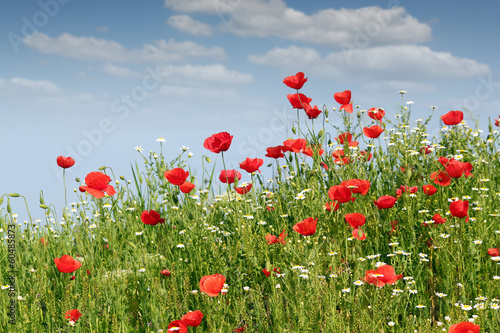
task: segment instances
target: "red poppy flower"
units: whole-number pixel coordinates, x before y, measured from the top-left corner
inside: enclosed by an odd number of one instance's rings
[[[205,138],[204,144],[203,146],[214,153],[219,153],[228,150],[231,144],[233,138],[232,134],[231,136],[228,132],[219,132],[221,133],[214,134],[210,137],[206,139]]]
[[[169,324],[167,328],[167,332],[172,333],[187,333],[188,331],[187,326],[180,320],[176,320],[169,323]]]
[[[345,203],[349,201],[350,201],[354,202],[355,200],[350,189],[344,185],[335,185],[330,188],[328,192],[328,195],[331,200],[335,200],[341,203]]]
[[[441,117],[445,125],[454,125],[458,124],[462,121],[464,116],[462,111],[449,111],[448,113],[442,116]]]
[[[344,151],[341,149],[339,149],[332,152],[332,156],[336,159],[339,159],[345,155]]]
[[[366,271],[365,276],[365,280],[367,283],[376,285],[378,287],[382,287],[386,284],[390,285],[395,283],[403,277],[403,274],[397,275],[396,276],[394,268],[390,265],[383,265],[374,270]]]
[[[434,218],[432,218],[435,224],[444,224],[446,221],[446,219],[442,217],[439,213],[437,213],[432,217]]]
[[[449,208],[450,210],[451,215],[455,217],[462,218],[466,217],[466,223],[469,219],[468,212],[469,201],[465,200],[464,201],[460,200],[458,200],[451,203]]]
[[[276,243],[280,243],[284,245],[286,244],[285,237],[289,234],[285,234],[285,230],[283,230],[278,237],[273,235],[269,234],[266,235],[265,238],[268,242],[266,243],[269,245]]]
[[[297,93],[295,94],[288,94],[287,97],[291,104],[293,108],[298,109],[304,109],[304,106],[312,101],[312,99],[301,93]]]
[[[359,160],[367,162],[371,160],[372,156],[372,154],[365,151],[360,151],[359,154],[358,160],[359,158]]]
[[[246,184],[248,185],[240,186],[235,188],[235,191],[240,194],[243,195],[247,194],[251,190],[252,186],[252,184]]]
[[[449,329],[448,333],[479,333],[480,331],[480,326],[475,324],[468,321],[464,321],[457,324],[451,325]]]
[[[305,104],[304,107],[305,107],[305,111],[308,117],[308,119],[314,119],[318,117],[322,112],[322,111],[318,109],[317,105],[313,105],[315,106],[313,107],[308,104]]]
[[[385,115],[385,111],[381,108],[370,108],[367,112],[368,116],[373,119],[376,120],[381,121],[381,120]]]
[[[175,168],[171,170],[167,170],[164,174],[164,176],[171,184],[176,185],[181,185],[185,182],[189,175],[189,171],[185,171],[181,168]]]
[[[307,141],[303,138],[299,138],[294,140],[292,139],[287,140],[283,142],[283,146],[285,147],[287,151],[291,151],[295,153],[299,153],[304,149],[305,149],[307,145]]]
[[[439,172],[440,173],[436,172],[431,173],[431,180],[436,184],[442,186],[447,186],[451,184],[451,179],[447,174],[447,173],[443,171],[439,171]]]
[[[462,162],[454,159],[452,159],[446,164],[445,169],[448,175],[453,178],[460,178],[463,174],[465,170],[465,163]]]
[[[333,212],[337,211],[340,207],[340,203],[337,201],[333,201],[325,203],[325,209],[329,211],[330,213],[333,209]]]
[[[75,271],[81,267],[82,263],[81,262],[74,259],[69,255],[64,255],[60,258],[55,258],[54,261],[56,265],[58,270],[63,273],[71,273]]]
[[[109,176],[103,173],[99,172],[90,172],[85,179],[86,186],[80,186],[80,191],[84,190],[96,198],[100,198],[104,197],[104,192],[111,196],[115,194],[116,192],[113,187],[109,183],[111,180]]]
[[[72,309],[74,310],[70,310],[65,313],[65,319],[69,319],[74,322],[76,322],[82,315],[78,309]]]
[[[39,240],[40,242],[43,246],[47,245],[47,240],[46,242],[45,238],[41,238]]]
[[[262,269],[262,272],[267,276],[265,277],[269,277],[271,274],[271,272],[266,269]]]
[[[348,213],[350,214],[346,214],[344,218],[347,223],[353,228],[356,228],[362,226],[366,223],[366,216],[360,213]]]
[[[306,147],[302,152],[303,154],[307,156],[312,157],[316,154],[320,156],[322,156],[324,152],[324,149],[320,148],[322,147],[320,146],[316,147]]]
[[[355,145],[356,147],[359,143],[355,141],[352,141],[352,134],[348,132],[346,132],[339,135],[339,136],[335,138],[338,142],[338,143],[343,145],[345,142],[349,143],[349,146],[351,146],[351,142],[355,142],[356,143]]]
[[[473,176],[471,172],[473,170],[473,166],[470,162],[466,162],[465,165],[464,170],[465,176],[467,179],[470,175],[471,178]]]
[[[250,173],[257,171],[262,172],[258,169],[263,165],[264,161],[265,160],[258,158],[248,158],[248,157],[241,163],[239,163],[240,168]]]
[[[491,256],[495,257],[500,256],[500,252],[499,248],[491,248],[487,250],[487,253]]]
[[[65,169],[68,168],[72,167],[75,163],[74,159],[70,157],[58,156],[56,161],[58,166]]]
[[[330,169],[329,168],[327,164],[323,162],[320,162],[320,165],[326,170]]]
[[[160,275],[161,274],[164,276],[170,276],[171,274],[171,272],[167,269],[163,269],[165,270],[160,271]]]
[[[387,209],[393,207],[397,200],[395,197],[391,196],[381,196],[383,197],[379,197],[374,203],[377,207],[379,209]]]
[[[211,275],[203,276],[200,281],[200,291],[206,293],[208,296],[213,297],[217,297],[220,292],[223,288],[226,278],[226,277],[221,274],[213,274],[215,275]]]
[[[295,75],[286,77],[283,81],[284,84],[293,89],[297,89],[298,90],[302,88],[305,83],[306,81],[307,83],[308,78],[304,78],[305,74],[303,72],[299,72]]]
[[[239,328],[234,329],[233,332],[242,332],[246,331],[247,325],[243,326]]]
[[[352,193],[357,193],[362,195],[366,195],[369,189],[371,184],[370,181],[366,180],[354,179],[352,179],[341,183],[341,185],[344,185],[350,189]]]
[[[183,193],[187,194],[191,192],[195,187],[196,186],[192,183],[188,181],[186,181],[181,185],[179,187],[180,191]]]
[[[285,157],[282,151],[282,147],[284,146],[275,146],[277,147],[272,147],[266,148],[267,154],[264,156],[276,159]]]
[[[161,216],[158,212],[154,210],[150,210],[149,212],[146,210],[142,212],[141,217],[142,222],[148,225],[156,225],[159,223],[164,223],[165,220],[161,218]]]
[[[334,99],[341,105],[339,109],[342,110],[342,109],[349,113],[353,112],[352,104],[350,103],[351,97],[351,92],[350,90],[346,90],[342,92],[338,92],[334,94]]]
[[[197,311],[190,311],[183,316],[181,317],[181,321],[187,326],[196,327],[200,325],[203,317],[203,313],[199,310],[195,310]]]
[[[293,230],[299,233],[304,236],[308,236],[312,235],[316,232],[317,222],[317,218],[315,219],[311,217],[309,217],[300,222],[299,222],[293,226]]]
[[[499,119],[495,119],[495,126],[500,127],[500,117],[499,115]]]
[[[390,230],[389,235],[393,232],[394,232],[396,227],[398,223],[398,221],[396,220],[392,222],[391,223],[391,232]]]
[[[423,185],[423,192],[428,195],[430,196],[434,195],[437,191],[437,189],[432,185]]]
[[[237,178],[239,181],[242,177],[241,174],[239,171],[233,170],[221,170],[221,175],[220,173],[219,179],[222,183],[226,183],[231,184],[235,182],[235,178]]]
[[[420,149],[420,153],[426,155],[430,154],[432,152],[431,147],[432,146],[427,145],[425,146]]]
[[[416,193],[418,190],[418,186],[414,186],[410,187],[407,185],[401,185],[399,189],[396,190],[396,197],[399,198],[402,194],[403,193],[408,193],[406,192],[413,194],[411,193]]]
[[[360,240],[364,240],[366,239],[366,235],[362,230],[361,228],[354,228],[352,232],[352,236],[356,239]]]
[[[378,138],[384,130],[383,128],[378,125],[373,125],[369,127],[364,127],[363,130],[364,135],[368,137],[369,138]]]

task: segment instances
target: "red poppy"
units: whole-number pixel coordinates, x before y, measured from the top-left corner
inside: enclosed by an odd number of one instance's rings
[[[396,197],[398,198],[403,194],[401,193],[406,193],[408,192],[412,194],[412,193],[416,193],[418,190],[418,186],[408,187],[410,186],[405,185],[401,185],[399,189],[396,190]]]
[[[351,147],[351,142],[356,143],[352,146],[357,146],[359,143],[355,141],[352,141],[352,134],[348,132],[346,132],[339,135],[339,136],[335,138],[338,142],[338,143],[343,145],[346,141]]]
[[[258,169],[263,165],[264,161],[265,160],[258,158],[248,158],[248,157],[241,163],[239,163],[240,168],[250,173],[257,171],[262,172]]]
[[[305,104],[304,107],[305,107],[305,111],[308,117],[308,119],[314,119],[318,117],[322,112],[322,111],[318,109],[317,105],[313,105],[315,106],[313,107],[308,104]]]
[[[58,270],[63,273],[71,273],[75,271],[81,267],[82,263],[81,262],[74,259],[69,255],[64,255],[60,258],[55,258],[54,261],[56,265]]]
[[[221,170],[221,175],[220,173],[219,179],[222,183],[226,183],[231,184],[235,182],[235,178],[237,178],[239,181],[242,177],[241,174],[239,171],[233,170]]]
[[[431,180],[436,184],[442,186],[447,186],[451,184],[451,179],[446,172],[442,171],[440,171],[438,172],[440,173],[436,172],[431,173]]]
[[[307,145],[307,141],[306,140],[302,138],[297,138],[299,139],[290,139],[283,142],[283,145],[286,149],[286,151],[291,151],[295,153],[299,153],[304,149],[305,149]]]
[[[56,161],[58,166],[64,169],[72,167],[75,163],[74,159],[70,157],[58,156]]]
[[[65,313],[65,319],[69,319],[74,322],[76,322],[82,315],[78,309],[72,309],[74,310],[70,310]]]
[[[215,275],[211,275],[203,276],[200,281],[200,291],[206,293],[208,296],[213,297],[217,297],[220,292],[223,288],[226,278],[226,277],[221,274],[213,274]]]
[[[195,187],[196,186],[192,183],[188,181],[186,181],[181,185],[179,187],[180,191],[183,193],[187,194],[191,192]]]
[[[341,203],[345,203],[350,201],[354,202],[355,200],[350,189],[344,185],[335,185],[330,188],[328,192],[328,195],[331,200],[335,200]]]
[[[365,280],[367,283],[376,285],[378,287],[382,287],[386,284],[392,285],[402,278],[404,274],[396,275],[394,268],[390,265],[383,265],[374,270],[366,271],[365,276]]]
[[[181,317],[181,321],[187,326],[196,327],[200,325],[203,317],[203,313],[199,310],[195,310],[197,311],[190,311],[183,316]]]
[[[320,162],[320,165],[326,170],[330,169],[329,168],[327,164],[323,162]]]
[[[432,185],[423,185],[423,192],[428,195],[430,196],[434,195],[437,191],[437,189]]]
[[[312,157],[316,154],[320,156],[322,156],[324,152],[324,149],[321,148],[321,146],[316,146],[318,147],[312,146],[314,147],[306,147],[302,152],[303,154],[307,156]]]
[[[284,146],[275,146],[277,147],[272,147],[266,148],[267,154],[264,156],[276,159],[285,157],[282,151],[282,147]]]
[[[266,269],[262,269],[262,272],[267,276],[265,277],[269,277],[271,274],[271,272]]]
[[[383,197],[379,197],[374,203],[377,207],[379,209],[387,209],[393,207],[397,200],[395,197],[391,196],[381,196]]]
[[[333,212],[337,211],[340,207],[340,203],[337,201],[333,201],[325,203],[325,209],[331,212],[333,209]]]
[[[360,213],[348,213],[350,214],[346,214],[344,218],[347,223],[353,228],[357,228],[364,225],[366,222],[366,216]]]
[[[297,94],[288,94],[287,97],[291,104],[293,108],[298,109],[304,109],[305,105],[311,103],[312,99],[303,94],[299,93],[295,93]]]
[[[368,137],[369,138],[378,138],[384,130],[383,128],[378,125],[373,125],[369,127],[364,127],[363,130],[364,135]]]
[[[185,171],[181,168],[175,168],[171,170],[167,170],[164,174],[164,176],[171,184],[176,185],[181,185],[185,182],[189,175],[189,171]]]
[[[460,178],[463,174],[465,170],[465,163],[462,162],[454,159],[452,159],[446,164],[445,169],[448,175],[453,178]]]
[[[466,162],[465,165],[464,170],[465,176],[466,178],[470,176],[471,177],[473,176],[471,172],[473,170],[473,166],[470,162]]]
[[[165,270],[160,271],[160,275],[161,274],[164,276],[170,276],[171,274],[171,272],[167,269],[163,269]]]
[[[362,230],[361,228],[354,228],[352,232],[352,236],[356,239],[360,240],[364,240],[366,239],[366,235]]]
[[[246,331],[247,325],[243,326],[239,328],[234,329],[233,332],[242,332]]]
[[[500,117],[499,115],[499,119],[495,119],[495,126],[500,127]]]
[[[420,153],[426,155],[430,154],[432,152],[431,147],[432,146],[427,145],[425,146],[420,149]]]
[[[353,112],[352,104],[350,103],[351,97],[351,92],[350,90],[346,90],[342,92],[338,92],[334,94],[334,99],[341,105],[339,109],[340,110],[344,110],[349,113]]]
[[[159,223],[164,223],[165,220],[161,218],[160,214],[156,211],[154,210],[150,210],[149,212],[146,210],[142,212],[141,217],[142,222],[148,225],[156,225]]]
[[[305,74],[303,72],[299,72],[295,75],[286,77],[283,81],[284,84],[293,89],[297,89],[298,90],[302,88],[305,83],[306,81],[307,83],[308,78],[305,78]]]
[[[451,215],[455,217],[462,218],[466,217],[466,223],[469,219],[468,212],[469,201],[465,200],[466,201],[458,200],[451,203],[449,208],[450,210]]]
[[[187,326],[180,320],[176,320],[169,323],[169,324],[167,328],[167,332],[180,333],[187,333],[188,331]]]
[[[109,183],[111,180],[109,176],[103,173],[99,172],[90,172],[85,179],[86,186],[80,186],[80,191],[85,191],[87,192],[96,198],[100,198],[104,197],[104,192],[111,196],[115,194],[116,192],[113,187]]]
[[[345,154],[343,150],[341,149],[339,149],[332,152],[332,156],[336,159],[338,159],[342,158]]]
[[[240,194],[243,195],[247,194],[251,190],[252,186],[252,184],[246,184],[248,185],[240,186],[235,188],[235,191]]]
[[[441,117],[445,125],[456,125],[460,123],[463,119],[464,116],[462,111],[449,111],[448,113],[442,116]]]
[[[432,218],[435,224],[444,224],[446,221],[446,219],[442,217],[439,213],[437,213],[432,217],[434,218]]]
[[[451,325],[449,329],[448,333],[479,333],[480,331],[480,326],[475,324],[468,321],[464,321],[457,324]]]
[[[214,153],[218,153],[223,152],[228,150],[231,144],[233,138],[232,134],[231,136],[228,132],[219,132],[221,133],[214,134],[210,137],[205,139],[204,144],[203,146]]]
[[[368,116],[373,119],[376,120],[381,121],[381,120],[385,115],[385,111],[381,108],[370,108],[367,112]]]
[[[341,183],[341,185],[344,185],[350,189],[352,193],[357,193],[362,195],[366,195],[369,189],[371,184],[370,181],[366,180],[354,179],[352,179]]]
[[[390,230],[389,235],[393,232],[394,232],[396,227],[398,223],[398,221],[396,220],[392,222],[391,223],[391,232]]]
[[[285,234],[285,230],[283,230],[278,237],[273,235],[269,234],[266,235],[265,238],[268,242],[266,243],[269,245],[276,243],[280,243],[284,245],[286,244],[285,237],[289,234]]]
[[[46,242],[45,238],[41,238],[39,240],[40,242],[43,246],[47,245],[47,240]]]
[[[317,222],[317,218],[315,219],[311,217],[309,217],[300,222],[299,222],[293,226],[293,230],[299,233],[304,236],[308,236],[312,235],[316,232]]]
[[[491,256],[495,257],[500,256],[500,252],[499,248],[491,248],[487,250],[487,253]]]
[[[359,154],[358,160],[359,158],[359,160],[367,162],[371,160],[372,156],[372,154],[365,151],[360,151]]]

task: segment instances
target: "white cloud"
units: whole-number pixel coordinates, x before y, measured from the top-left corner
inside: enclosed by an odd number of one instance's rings
[[[252,75],[229,70],[221,64],[216,64],[214,65],[208,65],[204,66],[198,65],[179,65],[181,66],[168,65],[160,67],[157,70],[162,77],[166,78],[170,81],[174,80],[180,82],[186,83],[187,80],[190,83],[213,83],[228,84],[228,85],[249,83],[253,81]]]
[[[164,85],[159,90],[160,94],[173,98],[179,99],[180,98],[187,98],[190,100],[194,99],[198,101],[201,100],[221,101],[222,100],[233,100],[241,98],[240,94],[236,91],[232,89],[226,89],[204,88],[188,87],[169,85]]]
[[[489,66],[467,58],[459,58],[448,52],[436,52],[425,46],[409,45],[392,45],[345,52],[333,52],[322,58],[316,50],[292,46],[287,48],[275,48],[262,55],[251,55],[247,58],[254,63],[279,67],[286,71],[308,71],[316,75],[331,78],[342,79],[347,81],[360,80],[390,80],[394,81],[407,80],[416,81],[442,79],[456,79],[469,78],[491,73]]]
[[[128,68],[123,67],[114,65],[109,63],[106,63],[103,67],[103,72],[110,75],[115,76],[129,78],[136,78],[141,77],[141,73],[133,71]]]
[[[171,26],[179,30],[190,34],[195,35],[212,36],[212,27],[207,24],[201,22],[194,19],[187,15],[173,15],[168,19],[166,23]]]
[[[403,7],[382,8],[377,6],[365,7],[357,9],[325,9],[309,15],[301,11],[291,8],[282,0],[247,0],[243,1],[203,0],[186,1],[182,0],[165,0],[165,6],[179,12],[218,14],[222,22],[221,27],[233,33],[243,36],[250,36],[265,37],[274,36],[285,40],[298,41],[306,43],[344,48],[350,45],[357,47],[364,47],[380,45],[417,43],[429,40],[431,36],[431,27],[427,24],[422,23],[407,13]]]
[[[133,49],[129,50],[117,42],[89,37],[78,37],[65,33],[56,38],[52,38],[42,33],[37,33],[32,36],[24,39],[24,43],[28,46],[44,54],[52,54],[76,59],[86,61],[104,61],[138,63],[167,63],[184,61],[190,58],[194,58],[209,57],[217,59],[225,59],[225,54],[224,50],[218,47],[208,48],[190,41],[178,42],[172,39],[168,41],[162,40],[157,41],[153,44],[146,44],[140,49]]]
[[[22,93],[51,94],[56,94],[61,93],[61,89],[56,85],[53,82],[40,80],[39,81],[22,78],[17,78],[15,77],[11,79],[0,79],[0,94],[10,95],[18,93]]]

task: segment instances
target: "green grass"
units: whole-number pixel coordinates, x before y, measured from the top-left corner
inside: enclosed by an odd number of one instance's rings
[[[112,177],[117,194],[99,199],[78,191],[68,198],[77,201],[64,209],[39,201],[45,212],[45,221],[18,221],[10,208],[10,201],[24,199],[14,194],[3,194],[0,223],[4,236],[8,236],[9,224],[15,228],[15,249],[5,241],[0,248],[0,285],[10,285],[9,252],[15,267],[15,291],[11,298],[8,288],[0,291],[0,326],[16,332],[158,332],[191,310],[201,310],[204,315],[200,326],[188,328],[190,332],[229,332],[244,326],[251,332],[443,332],[453,324],[473,318],[483,332],[496,332],[499,326],[500,276],[498,262],[491,259],[486,250],[499,246],[500,206],[498,133],[491,125],[488,131],[478,132],[463,124],[450,126],[437,137],[427,137],[427,125],[438,126],[439,118],[416,121],[403,105],[395,122],[381,119],[385,131],[378,139],[372,140],[363,135],[361,124],[372,120],[356,108],[352,115],[333,110],[322,113],[323,120],[314,120],[317,132],[309,119],[299,119],[292,130],[311,144],[323,146],[323,156],[286,152],[285,159],[273,160],[261,155],[271,166],[274,179],[270,182],[257,173],[250,175],[241,169],[245,181],[254,180],[251,192],[243,196],[230,191],[215,195],[215,186],[222,164],[205,161],[197,175],[187,178],[198,186],[189,194],[182,193],[165,179],[164,172],[175,167],[197,170],[183,153],[170,162],[164,161],[163,146],[160,153],[140,154],[144,163],[132,163],[129,177],[114,175],[110,167],[100,169]],[[354,194],[356,201],[343,204],[337,212],[325,211],[329,188],[349,179],[366,179],[372,183],[367,195]],[[431,173],[445,169],[436,158],[451,155],[473,164],[473,177],[452,178],[450,186],[435,185],[430,178]],[[332,153],[338,145],[334,138],[348,130],[372,156],[369,162],[353,157],[349,165],[335,165]],[[365,272],[376,268],[377,263],[391,264],[404,279],[380,288],[364,282]],[[201,277],[217,273],[226,276],[227,292],[214,298],[199,292]],[[379,210],[372,202],[383,195],[395,196],[400,185],[419,186],[416,194],[403,193],[392,208]],[[352,229],[344,220],[345,213],[363,213],[368,218],[363,228],[367,240],[352,239]],[[468,199],[470,222],[447,214],[452,198]],[[63,255],[78,257],[83,266],[73,273],[60,273],[53,261]],[[318,218],[315,235],[304,237],[291,228],[308,217]],[[167,221],[163,224],[145,225],[140,218],[142,211],[154,209]],[[267,244],[266,234],[279,235],[282,230],[287,232],[286,243]],[[73,327],[65,317],[65,312],[77,308],[82,314]],[[448,220],[444,224],[425,225],[437,211]],[[8,307],[12,299],[16,305],[15,325],[9,324]],[[432,196],[424,194],[421,187],[432,183],[439,191]],[[434,149],[429,155],[419,153],[425,139]],[[268,277],[261,270],[280,268],[280,276],[273,273]],[[170,277],[159,274],[162,269],[171,271]],[[346,154],[357,153],[345,145]],[[398,223],[393,233],[391,223],[396,219]],[[329,166],[328,171],[321,167],[321,161]],[[216,155],[206,152],[214,161]],[[77,178],[77,187],[84,184]]]

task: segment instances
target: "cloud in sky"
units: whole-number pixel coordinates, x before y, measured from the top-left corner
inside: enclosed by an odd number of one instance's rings
[[[211,36],[212,34],[212,27],[207,24],[201,22],[194,19],[187,15],[173,15],[168,19],[166,23],[171,26],[181,31],[194,35]]]
[[[10,79],[4,79],[0,78],[0,94],[4,95],[25,94],[58,94],[63,91],[55,84],[49,81],[43,80],[34,80],[22,78],[15,77]]]
[[[232,85],[235,84],[242,84],[251,83],[253,79],[252,75],[229,70],[224,66],[220,64],[208,65],[204,66],[198,65],[192,65],[191,64],[178,66],[172,65],[159,66],[158,71],[162,77],[167,78],[179,79],[183,82],[187,81],[193,83],[199,82],[206,83],[216,83]]]
[[[50,54],[67,57],[83,61],[100,61],[138,63],[168,63],[186,61],[187,59],[208,57],[219,60],[226,58],[225,51],[219,47],[208,48],[190,41],[176,42],[173,38],[168,41],[162,40],[157,41],[153,44],[146,44],[140,49],[133,49],[129,50],[117,42],[91,37],[79,37],[66,33],[62,34],[56,39],[42,33],[37,33],[23,40],[25,45],[38,51],[43,54]]]
[[[421,80],[458,79],[470,78],[491,73],[489,66],[470,59],[457,57],[448,52],[436,52],[425,46],[409,45],[390,45],[358,50],[342,52],[334,52],[322,57],[319,52],[313,49],[294,46],[283,48],[275,48],[262,55],[251,55],[247,58],[252,62],[259,64],[278,67],[286,71],[292,71],[298,68],[310,68],[311,73],[317,76],[342,79],[350,81],[368,79],[401,80],[423,81]]]
[[[265,37],[274,36],[284,40],[344,48],[343,44],[356,46],[367,43],[371,46],[394,44],[403,44],[424,42],[431,39],[431,28],[428,24],[422,23],[407,13],[403,7],[382,8],[377,6],[365,7],[357,9],[325,9],[309,15],[302,11],[291,8],[282,0],[252,0],[228,2],[217,0],[166,0],[164,5],[178,12],[195,13],[218,14],[223,22],[220,26],[229,32],[242,36],[250,36]],[[182,15],[186,21],[188,16]],[[183,31],[190,32],[182,28],[178,28]]]

